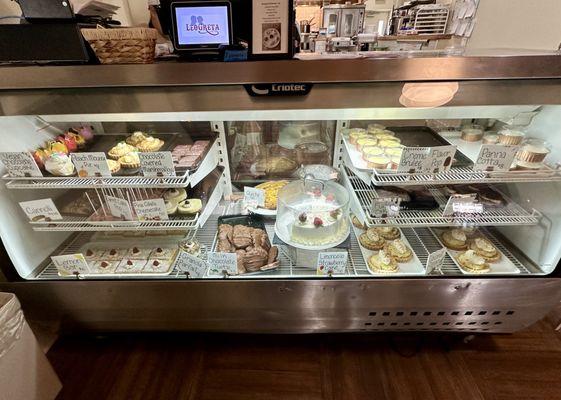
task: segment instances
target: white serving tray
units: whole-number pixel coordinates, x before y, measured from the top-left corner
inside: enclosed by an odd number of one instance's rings
[[[352,225],[352,228],[357,238],[361,252],[366,264],[368,272],[373,276],[386,277],[401,277],[425,275],[426,273],[425,268],[418,258],[409,242],[401,230],[400,231],[402,240],[413,252],[413,257],[408,263],[398,263],[399,270],[394,273],[381,273],[373,272],[368,265],[368,259],[373,255],[379,252],[367,249],[362,246],[358,240],[358,238],[364,231]]]
[[[494,275],[515,274],[519,274],[520,272],[519,268],[515,266],[513,262],[497,247],[497,249],[501,255],[499,261],[493,263],[489,262],[490,268],[489,272],[478,274],[466,270],[457,262],[456,257],[463,252],[450,249],[443,244],[440,235],[447,229],[437,228],[430,228],[436,238],[444,248],[463,274],[470,275]],[[490,240],[494,244],[495,244],[493,240],[479,230],[477,235]]]

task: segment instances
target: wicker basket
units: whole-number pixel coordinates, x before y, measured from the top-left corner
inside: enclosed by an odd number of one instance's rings
[[[158,30],[150,28],[118,28],[116,29],[82,29],[81,31],[84,37],[89,43],[102,64],[152,63],[154,61],[155,45]]]

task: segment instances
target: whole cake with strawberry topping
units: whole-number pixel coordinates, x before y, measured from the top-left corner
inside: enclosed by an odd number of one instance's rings
[[[309,246],[321,246],[341,240],[348,234],[348,220],[343,216],[339,207],[333,199],[323,198],[313,204],[304,204],[292,225],[291,232],[291,239],[293,242]]]

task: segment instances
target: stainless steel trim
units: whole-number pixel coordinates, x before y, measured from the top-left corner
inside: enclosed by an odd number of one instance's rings
[[[531,56],[479,57],[448,57],[381,59],[335,60],[300,61],[296,60],[229,63],[182,63],[170,62],[142,65],[54,66],[0,67],[0,90],[12,89],[114,87],[153,86],[218,85],[261,83],[282,83],[305,82],[319,83],[336,82],[366,82],[505,79],[556,78],[561,77],[561,64],[557,55],[536,55]]]
[[[422,109],[404,108],[399,101],[403,87],[403,83],[357,83],[316,85],[307,97],[290,96],[286,97],[255,98],[248,95],[241,85],[156,88],[106,88],[10,91],[0,92],[0,109],[4,115],[42,115],[49,120],[48,115],[61,115],[77,121],[96,119],[94,114],[107,114],[108,120],[119,120],[133,121],[137,119],[152,120],[185,118],[201,121],[259,119],[269,120],[290,119],[306,119],[343,120],[352,119],[387,118],[390,106],[395,118],[426,118],[427,113],[436,118],[473,118],[474,114],[480,117],[497,118],[501,108],[511,112],[513,106],[561,104],[561,79],[535,80],[471,81],[460,83],[458,92],[445,108]],[[484,109],[488,105],[501,106],[496,110]],[[152,116],[143,113],[169,113],[161,116]],[[473,110],[465,107],[460,110],[459,106],[475,106]],[[178,115],[173,112],[192,113],[188,115]]]
[[[414,279],[273,281],[269,280],[200,282],[194,281],[99,281],[0,283],[0,291],[15,292],[22,303],[28,319],[62,320],[68,328],[99,330],[188,330],[254,332],[315,332],[381,330],[465,330],[481,332],[512,332],[523,328],[542,318],[561,298],[561,280],[547,278],[507,279]]]

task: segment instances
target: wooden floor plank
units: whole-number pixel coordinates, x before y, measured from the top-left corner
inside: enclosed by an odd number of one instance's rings
[[[123,334],[98,338],[86,335],[62,337],[53,345],[48,356],[64,385],[58,399],[112,399],[267,400],[356,400],[371,399],[424,400],[457,399],[476,400],[561,399],[561,334],[553,330],[554,318],[548,318],[523,331],[510,335],[477,335],[473,341],[464,344],[460,335],[428,334],[398,334],[268,335],[196,334]]]

